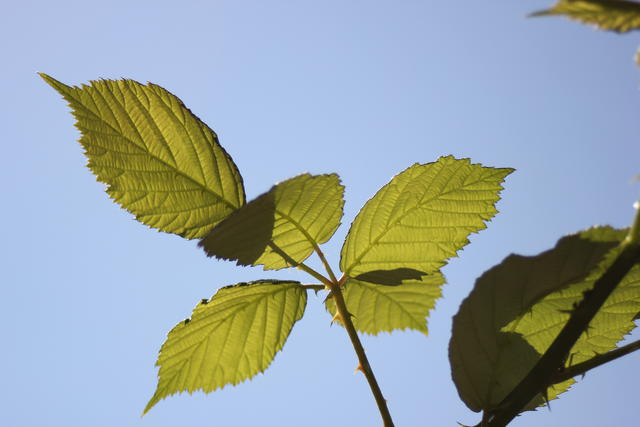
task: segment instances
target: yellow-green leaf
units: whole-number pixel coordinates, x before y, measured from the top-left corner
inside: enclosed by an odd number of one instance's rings
[[[237,384],[262,372],[269,366],[277,352],[281,350],[295,322],[303,316],[307,301],[306,292],[298,282],[269,280],[246,283],[221,288],[210,301],[204,300],[196,306],[190,319],[181,322],[171,330],[161,349],[156,365],[160,367],[158,385],[155,393],[145,408],[145,414],[160,400],[170,395],[186,391],[190,393],[197,391],[211,392],[228,384]]]
[[[436,301],[441,295],[441,286],[444,282],[444,278],[440,272],[427,275],[420,281],[414,281],[404,282],[400,285],[381,285],[353,279],[349,279],[343,286],[343,293],[349,312],[353,315],[352,320],[355,327],[358,331],[374,335],[380,332],[390,332],[395,329],[412,329],[427,333],[426,317],[434,306]],[[337,314],[334,299],[330,296],[326,302],[326,307],[332,315]]]
[[[151,83],[144,85],[132,80],[102,80],[78,87],[68,86],[42,73],[42,78],[67,100],[77,120],[76,126],[82,134],[80,141],[89,160],[88,166],[101,182],[107,184],[107,192],[113,200],[135,215],[136,219],[151,227],[191,239],[204,237],[211,228],[243,204],[245,200],[243,182],[235,164],[219,143],[216,134],[185,107],[179,99],[161,87]]]
[[[362,275],[370,278],[392,274],[401,280],[436,272],[468,242],[469,235],[486,227],[485,222],[491,219],[497,212],[495,205],[499,198],[503,180],[513,169],[497,169],[470,163],[469,159],[458,159],[448,156],[427,164],[415,164],[396,176],[365,204],[352,224],[341,252],[340,267],[347,277],[362,279]]]
[[[278,269],[294,265],[303,261],[321,244],[329,240],[340,224],[344,206],[343,196],[344,188],[335,174],[313,176],[308,174],[303,174],[275,185],[267,192],[247,204],[216,226],[199,244],[211,256],[226,259],[237,260],[238,265],[264,265],[264,269]]]
[[[640,3],[632,1],[610,0],[559,0],[552,8],[530,14],[532,16],[564,15],[572,19],[587,24],[592,25],[599,29],[612,31],[623,33],[640,28]]]
[[[454,319],[449,352],[453,378],[463,401],[474,411],[494,409],[531,369],[553,341],[568,318],[573,305],[583,299],[583,291],[589,289],[606,268],[618,250],[617,246],[627,233],[623,230],[615,230],[609,227],[598,227],[560,239],[555,248],[532,257],[512,255],[480,277],[470,295],[463,302]],[[566,367],[581,362],[599,352],[609,351],[633,326],[633,318],[640,310],[640,292],[639,269],[635,268],[623,281],[606,302],[602,310],[592,322],[588,335],[583,335],[572,351],[575,355],[567,361]],[[552,399],[566,390],[574,381],[570,380],[547,389],[547,398]],[[540,394],[526,409],[532,409],[545,402]]]
[[[469,242],[468,236],[486,227],[485,223],[497,213],[495,205],[499,198],[503,180],[513,169],[497,169],[470,163],[469,159],[458,159],[448,156],[427,164],[415,164],[396,176],[365,204],[352,224],[342,249],[340,266],[347,278],[345,289],[345,300],[347,307],[355,317],[354,323],[359,331],[374,334],[383,331],[409,328],[427,332],[425,319],[440,294],[440,287],[445,281],[439,269],[464,246]],[[368,306],[381,312],[366,313]],[[413,301],[408,298],[409,293],[414,295]],[[333,310],[329,299],[328,310]],[[367,316],[376,316],[373,320]]]

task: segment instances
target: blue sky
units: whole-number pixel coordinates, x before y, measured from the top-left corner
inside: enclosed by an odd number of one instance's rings
[[[155,355],[172,325],[188,316],[195,304],[223,285],[263,278],[307,279],[299,272],[268,272],[208,259],[195,243],[147,229],[109,200],[87,168],[68,107],[35,73],[43,71],[70,85],[93,79],[126,77],[157,83],[174,93],[215,131],[243,174],[249,199],[265,191],[274,183],[303,172],[338,172],[347,189],[343,226],[324,250],[335,267],[347,227],[365,201],[397,173],[416,162],[426,163],[448,153],[490,166],[517,168],[507,180],[497,218],[443,270],[449,282],[429,322],[429,337],[411,331],[362,338],[397,426],[451,426],[480,420],[459,399],[450,377],[447,352],[452,317],[480,274],[512,252],[534,254],[553,246],[558,237],[596,224],[629,225],[640,186],[630,182],[640,171],[639,70],[632,60],[640,38],[603,33],[562,19],[525,19],[527,13],[550,5],[550,0],[463,2],[403,1],[290,1],[80,2],[26,1],[5,4],[0,18],[2,118],[5,163],[0,172],[4,204],[1,254],[3,290],[0,330],[3,339],[0,426],[122,427],[183,426],[379,426],[379,417],[363,376],[352,373],[357,363],[344,330],[330,326],[319,297],[311,297],[305,318],[296,325],[288,342],[267,372],[244,384],[207,395],[175,396],[161,402],[144,419],[139,416],[156,385]],[[524,414],[513,426],[617,426],[637,423],[635,400],[638,354],[594,371],[547,410]]]

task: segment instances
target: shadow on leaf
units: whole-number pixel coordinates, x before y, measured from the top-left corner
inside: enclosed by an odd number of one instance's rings
[[[421,280],[427,273],[419,270],[408,268],[398,268],[391,270],[376,270],[360,274],[355,279],[359,281],[362,281],[380,285],[393,286],[401,285],[404,280]]]
[[[204,239],[197,244],[204,249],[208,256],[231,260],[237,260],[237,265],[253,265],[265,252],[271,240],[274,228],[275,218],[275,201],[273,192],[268,192],[235,211],[211,230]]]

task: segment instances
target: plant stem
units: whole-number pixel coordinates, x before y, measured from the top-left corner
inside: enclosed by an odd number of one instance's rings
[[[333,271],[324,254],[318,245],[314,244],[314,249],[321,261],[332,282],[337,282],[337,279]]]
[[[361,369],[365,376],[376,401],[378,408],[384,423],[384,427],[393,427],[394,425],[385,400],[369,363],[364,349],[360,341],[351,319],[351,315],[348,311],[345,302],[340,286],[335,282],[330,285],[331,291],[336,304],[337,310],[343,325],[347,331],[355,351],[358,357],[359,363],[358,369]]]
[[[344,327],[346,329],[359,361],[358,369],[361,369],[367,380],[375,399],[385,427],[395,427],[385,400],[383,396],[372,369],[369,363],[364,349],[361,343],[346,306],[345,300],[341,290],[341,286],[346,279],[345,275],[338,281],[320,248],[314,244],[314,249],[320,258],[331,278],[332,279],[328,279],[320,273],[303,263],[297,263],[285,252],[272,242],[268,244],[272,250],[278,254],[288,263],[306,272],[320,281],[324,285],[301,285],[303,288],[317,290],[330,289],[336,304],[337,311]]]
[[[625,276],[640,260],[640,244],[638,240],[638,232],[640,221],[640,213],[636,212],[634,224],[626,239],[621,244],[622,250],[613,263],[595,283],[591,292],[587,293],[583,299],[573,311],[568,321],[551,345],[529,372],[490,415],[486,427],[503,427],[513,420],[532,399],[553,383],[555,374],[561,369],[570,351],[609,296]]]
[[[269,247],[275,252],[283,258],[286,262],[299,269],[306,272],[319,281],[328,287],[332,282],[323,275],[312,268],[302,263],[297,262],[294,260],[285,252],[278,246],[274,243],[270,241]]]
[[[571,366],[564,369],[553,377],[552,384],[556,384],[580,375],[584,375],[588,371],[609,362],[631,353],[640,349],[640,339],[624,346],[603,354],[599,354],[588,360]]]

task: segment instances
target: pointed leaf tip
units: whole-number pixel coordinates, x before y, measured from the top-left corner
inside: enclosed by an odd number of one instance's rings
[[[640,28],[640,3],[634,1],[614,0],[559,0],[552,8],[531,13],[529,17],[539,17],[557,15],[563,15],[571,19],[588,25],[592,25],[601,30],[623,33]]]
[[[77,120],[76,126],[81,132],[80,142],[89,161],[88,166],[100,182],[107,184],[107,192],[112,199],[134,215],[136,219],[151,227],[188,238],[201,238],[214,226],[245,203],[242,179],[232,159],[220,145],[216,134],[171,93],[155,84],[144,85],[132,80],[99,80],[80,87],[68,86],[43,73],[38,74],[68,101]]]

